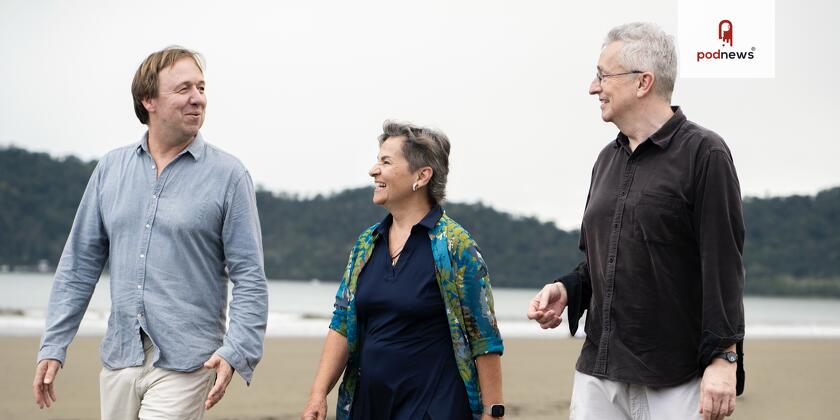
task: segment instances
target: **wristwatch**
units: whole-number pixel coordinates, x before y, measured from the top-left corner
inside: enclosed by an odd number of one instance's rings
[[[731,363],[734,363],[738,361],[738,356],[736,352],[733,352],[729,351],[727,352],[722,352],[715,356],[717,357],[726,360]]]
[[[505,406],[501,404],[494,404],[486,408],[485,406],[485,408],[489,415],[494,418],[500,418],[504,416],[505,412]]]

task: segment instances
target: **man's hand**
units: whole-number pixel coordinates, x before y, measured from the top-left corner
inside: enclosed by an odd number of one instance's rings
[[[232,378],[234,370],[228,362],[218,355],[214,353],[204,364],[205,368],[216,370],[216,379],[214,384],[208,395],[205,405],[206,410],[210,409],[221,400],[225,393],[226,389]]]
[[[703,375],[700,388],[700,404],[699,411],[702,415],[704,420],[721,420],[726,416],[730,416],[734,411],[736,403],[736,363],[732,363],[716,357],[708,366]]]
[[[567,304],[568,298],[566,290],[562,283],[558,282],[548,284],[531,300],[528,310],[527,318],[537,321],[543,329],[555,328],[561,324],[562,320],[561,315]]]
[[[325,395],[312,395],[301,415],[301,420],[325,420],[327,412],[327,401]]]
[[[33,391],[36,403],[40,409],[51,407],[52,402],[56,401],[54,382],[61,365],[60,361],[53,359],[43,359],[37,365],[33,385]]]

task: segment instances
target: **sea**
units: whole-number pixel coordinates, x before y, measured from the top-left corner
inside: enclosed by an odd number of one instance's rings
[[[821,338],[840,339],[840,299],[755,297],[749,296],[744,299],[747,338]],[[338,284],[334,282],[270,280],[268,284],[269,298],[269,313],[267,331],[268,337],[322,337],[326,335]],[[44,328],[46,309],[53,280],[53,274],[27,273],[0,273],[0,336],[40,336]],[[565,324],[553,330],[543,330],[534,322],[526,319],[527,306],[538,289],[493,288],[496,317],[503,337],[523,337],[553,339],[567,339],[571,336]],[[86,313],[79,328],[78,335],[89,336],[100,336],[104,334],[110,309],[109,277],[103,276],[98,283]],[[584,335],[581,327],[577,335]]]

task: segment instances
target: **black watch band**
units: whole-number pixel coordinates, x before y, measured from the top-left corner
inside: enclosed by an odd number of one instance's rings
[[[717,358],[720,358],[726,360],[731,363],[734,363],[738,361],[738,356],[736,352],[733,352],[729,351],[727,352],[723,352],[716,355]]]
[[[484,407],[489,415],[494,418],[499,418],[504,417],[505,413],[505,406],[501,404],[494,404],[488,407]]]

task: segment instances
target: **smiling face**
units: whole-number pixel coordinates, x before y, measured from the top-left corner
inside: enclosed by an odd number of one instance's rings
[[[184,57],[175,62],[172,66],[161,70],[158,76],[159,83],[157,97],[143,100],[143,104],[149,112],[149,127],[160,133],[162,137],[169,139],[174,143],[179,143],[188,141],[195,137],[202,125],[205,117],[206,100],[205,93],[205,83],[202,72],[193,59],[189,57]]]
[[[605,77],[600,81],[596,78],[590,83],[589,93],[598,97],[600,104],[602,119],[606,122],[612,122],[618,124],[633,106],[636,99],[635,88],[639,74],[627,74],[619,76]],[[605,75],[624,73],[633,69],[626,69],[618,63],[618,58],[623,42],[613,42],[603,48],[597,66],[597,70],[600,74]]]
[[[373,202],[386,208],[390,208],[406,201],[413,193],[412,186],[417,180],[417,176],[410,170],[410,166],[402,151],[404,137],[389,137],[381,144],[376,164],[370,169],[369,174],[373,178],[375,187],[373,197]]]

